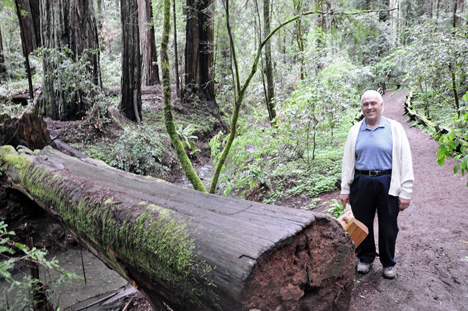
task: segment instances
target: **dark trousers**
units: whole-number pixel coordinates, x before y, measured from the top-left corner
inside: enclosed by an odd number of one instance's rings
[[[369,233],[357,249],[357,255],[361,262],[372,263],[377,255],[374,237],[374,219],[376,212],[378,216],[379,250],[380,260],[384,268],[396,265],[395,252],[395,248],[396,240],[399,229],[397,224],[397,220],[399,212],[398,198],[388,194],[390,185],[391,175],[371,176],[356,174],[353,182],[351,186],[350,201],[354,217],[368,227]]]

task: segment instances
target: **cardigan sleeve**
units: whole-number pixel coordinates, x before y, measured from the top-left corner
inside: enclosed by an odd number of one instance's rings
[[[401,164],[400,173],[400,187],[401,191],[400,192],[399,197],[406,199],[411,199],[412,188],[414,181],[413,169],[412,164],[412,156],[408,139],[401,125],[402,136],[401,134],[401,153],[400,166]]]
[[[389,193],[391,195],[400,197],[406,199],[411,199],[412,189],[414,180],[412,162],[412,156],[409,142],[402,125],[397,122],[392,120],[392,125],[395,130],[391,132],[395,134],[394,141],[394,147],[392,165],[392,178]]]
[[[342,166],[341,189],[341,194],[350,194],[350,187],[354,179],[355,165],[355,146],[357,138],[362,121],[360,121],[351,128],[349,132],[344,151]]]

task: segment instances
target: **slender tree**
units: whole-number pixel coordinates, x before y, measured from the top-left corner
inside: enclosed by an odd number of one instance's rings
[[[266,102],[270,123],[273,123],[276,117],[275,100],[275,89],[274,82],[272,61],[271,50],[271,43],[269,40],[265,45],[264,53],[265,61],[265,71],[267,86],[267,93]],[[263,4],[264,26],[264,37],[268,36],[271,30],[270,0],[264,0]]]
[[[140,51],[142,56],[141,63],[141,79],[142,85],[148,86],[153,85],[160,84],[158,63],[157,62],[157,54],[155,40],[154,28],[152,20],[152,8],[150,0],[138,0],[138,12],[140,43]]]
[[[0,78],[1,80],[1,75],[5,73],[6,71],[5,65],[4,62],[5,62],[4,55],[3,44],[3,40],[1,26],[0,24]]]
[[[27,74],[29,94],[29,97],[32,98],[34,97],[33,92],[32,78],[30,65],[29,60],[28,41],[30,42],[31,40],[27,40],[28,34],[30,34],[27,27],[24,22],[26,19],[22,17],[24,16],[23,11],[20,4],[20,0],[15,0],[15,4],[20,28],[20,32],[22,45],[25,67]]]
[[[36,49],[41,46],[40,23],[39,0],[15,0],[15,3],[19,9],[20,15],[19,20],[20,28],[23,32],[22,37],[25,51],[28,55]]]
[[[176,24],[177,26],[176,19],[176,0],[173,0],[173,15],[174,35],[174,48],[175,62],[175,66],[176,86],[176,92],[177,94],[180,90],[180,83],[179,66],[178,53],[177,34],[177,29]]]
[[[122,67],[121,90],[121,100],[119,108],[130,120],[140,123],[142,119],[141,109],[141,70],[140,47],[139,35],[138,16],[138,7],[137,0],[121,0],[121,13],[122,35],[123,48],[122,55]]]
[[[63,120],[74,120],[82,117],[91,104],[81,89],[64,80],[63,73],[59,67],[68,59],[75,63],[85,58],[88,64],[86,71],[91,77],[91,81],[97,86],[101,86],[99,44],[98,35],[93,3],[93,0],[40,0],[40,12],[41,36],[45,50],[43,60],[44,76],[42,100],[37,103],[39,112],[54,119]]]
[[[236,88],[238,91],[236,98],[235,97],[234,109],[231,116],[230,132],[226,144],[223,149],[216,165],[214,175],[211,182],[209,192],[211,193],[215,193],[222,168],[224,165],[228,156],[233,143],[237,135],[237,126],[240,110],[244,99],[245,93],[251,82],[253,77],[256,73],[263,49],[265,45],[277,31],[286,25],[297,20],[299,18],[304,15],[316,14],[319,10],[314,10],[302,13],[301,15],[297,15],[275,27],[258,46],[255,57],[253,60],[250,72],[245,82],[241,85],[238,67],[238,65],[230,23],[229,14],[229,0],[224,3],[226,14],[226,26],[228,31],[234,65],[236,81]]]
[[[184,170],[185,174],[196,190],[206,192],[206,189],[195,171],[186,153],[183,145],[177,133],[173,117],[172,91],[171,86],[170,68],[168,52],[168,46],[170,30],[170,0],[164,0],[163,34],[161,40],[161,49],[160,53],[161,57],[162,81],[163,90],[164,112],[165,125],[168,133],[175,148],[178,158],[181,163]]]
[[[304,71],[305,61],[304,57],[305,47],[303,35],[302,30],[302,18],[299,18],[296,22],[296,38],[298,45],[300,56],[299,54],[300,60],[300,76],[301,80],[305,80],[305,75]],[[301,14],[302,8],[302,1],[300,0],[294,0],[293,2],[295,10],[295,15]]]

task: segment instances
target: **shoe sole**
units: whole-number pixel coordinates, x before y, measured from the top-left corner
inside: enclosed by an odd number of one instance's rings
[[[383,274],[383,277],[386,279],[390,279],[388,280],[394,279],[398,276],[394,275],[396,276],[390,276]]]

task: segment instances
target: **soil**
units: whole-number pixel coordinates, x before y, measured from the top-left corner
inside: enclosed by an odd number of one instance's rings
[[[412,148],[415,177],[414,190],[410,207],[399,215],[400,232],[397,242],[397,279],[387,280],[382,277],[382,268],[377,258],[370,273],[366,275],[355,274],[355,287],[349,310],[445,310],[468,310],[468,231],[466,211],[468,199],[467,179],[452,173],[455,162],[451,159],[447,160],[445,166],[441,167],[436,163],[437,142],[419,129],[406,122],[402,106],[407,92],[388,92],[384,95],[385,107],[384,115],[403,124]],[[101,139],[119,139],[114,133],[119,132],[119,126],[114,124],[102,131],[83,121],[63,122],[46,120],[52,137],[57,137],[67,143],[79,140],[84,141],[88,140],[96,142]],[[149,305],[142,296],[138,295],[132,299],[127,310],[151,311]],[[18,230],[23,223],[31,224],[33,217],[16,215]],[[340,194],[336,191],[322,195],[322,203],[337,198]],[[56,241],[66,241],[66,235],[57,229],[51,237]],[[49,242],[37,236],[43,246],[49,246]],[[322,211],[327,207],[319,205],[314,211]],[[35,230],[29,227],[21,229],[25,231]],[[286,202],[288,206],[293,206],[294,202]],[[44,223],[43,218],[37,223]],[[37,232],[43,232],[41,227]],[[174,180],[179,177],[171,176]]]

